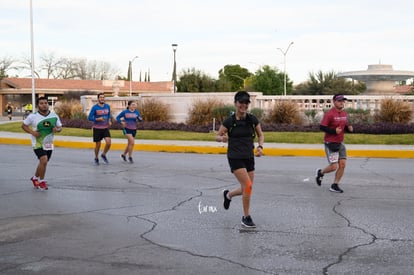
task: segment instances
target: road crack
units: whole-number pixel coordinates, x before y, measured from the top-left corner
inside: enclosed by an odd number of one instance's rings
[[[350,219],[348,218],[343,214],[339,211],[339,207],[341,206],[343,201],[349,201],[353,200],[353,198],[349,198],[344,200],[340,200],[336,203],[332,209],[333,212],[340,217],[346,221],[347,225],[347,227],[360,231],[364,234],[369,236],[370,237],[370,241],[365,243],[361,243],[348,248],[342,253],[340,254],[335,262],[329,264],[323,268],[323,274],[326,275],[330,272],[327,271],[332,267],[342,262],[344,257],[350,253],[352,251],[358,248],[366,246],[369,246],[375,243],[378,239],[376,235],[370,232],[369,232],[363,228],[353,225]]]

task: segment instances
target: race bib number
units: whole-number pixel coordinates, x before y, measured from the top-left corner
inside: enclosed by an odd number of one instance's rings
[[[43,145],[43,149],[46,150],[53,150],[53,144],[51,143],[44,143]]]
[[[339,152],[333,152],[329,154],[328,159],[330,163],[335,163],[339,161]]]
[[[42,146],[44,150],[53,150],[54,146],[53,145],[53,134],[49,134],[49,135],[45,137],[42,143]]]

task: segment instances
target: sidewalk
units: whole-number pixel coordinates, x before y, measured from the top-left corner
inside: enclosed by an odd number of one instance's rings
[[[138,136],[134,149],[138,151],[162,152],[185,153],[222,154],[226,153],[227,144],[210,141],[189,141],[167,140],[140,140]],[[384,158],[414,158],[414,145],[347,145],[347,153],[349,157]],[[322,144],[298,144],[276,143],[265,143],[264,148],[265,155],[270,156],[296,156],[325,157],[325,155]],[[83,148],[94,149],[94,144],[91,137],[90,137],[55,136],[55,147],[78,148]],[[4,132],[0,131],[0,144],[30,145],[30,136],[25,133],[18,133]],[[112,138],[111,150],[124,150],[126,143],[126,139],[122,139]]]

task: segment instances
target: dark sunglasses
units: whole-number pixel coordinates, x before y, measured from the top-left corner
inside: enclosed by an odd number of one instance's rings
[[[239,103],[243,104],[247,104],[247,106],[250,102],[246,100],[242,100],[244,101],[239,101]]]

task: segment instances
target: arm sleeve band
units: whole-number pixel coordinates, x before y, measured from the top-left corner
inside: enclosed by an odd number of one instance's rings
[[[336,129],[329,128],[326,126],[320,125],[320,130],[325,132],[329,134],[336,134]]]

